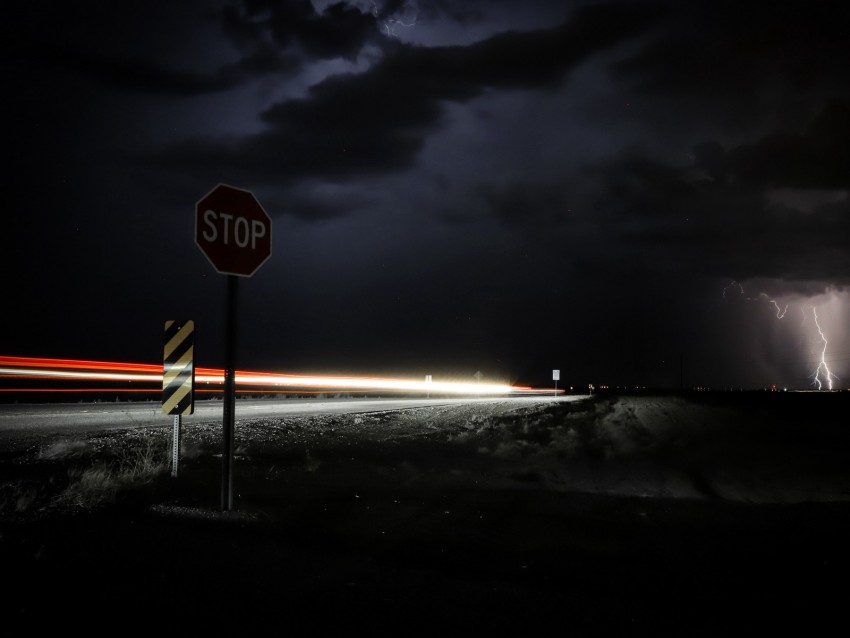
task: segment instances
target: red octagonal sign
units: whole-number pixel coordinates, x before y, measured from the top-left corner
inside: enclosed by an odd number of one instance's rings
[[[196,203],[195,242],[219,273],[249,277],[271,256],[271,219],[250,191],[223,184],[219,184]]]

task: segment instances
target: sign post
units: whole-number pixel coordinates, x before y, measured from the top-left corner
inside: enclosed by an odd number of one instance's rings
[[[221,506],[223,511],[230,511],[233,506],[233,451],[235,412],[235,385],[238,283],[238,277],[250,277],[271,255],[271,219],[250,191],[223,184],[219,184],[196,203],[195,212],[195,242],[218,272],[227,275],[227,287],[225,333],[225,362],[222,447],[222,481]]]
[[[558,381],[560,377],[560,370],[553,370],[553,379],[555,383],[555,385],[554,394],[557,395],[557,389]]]
[[[164,414],[173,415],[172,467],[170,476],[177,477],[179,460],[182,416],[194,414],[194,363],[193,359],[194,341],[194,321],[165,321],[164,341],[162,409]]]
[[[235,424],[235,357],[237,332],[236,328],[237,320],[238,278],[232,274],[227,276],[226,318],[225,327],[225,365],[223,415],[221,500],[223,511],[231,511],[233,504],[232,500],[233,488],[233,448]]]

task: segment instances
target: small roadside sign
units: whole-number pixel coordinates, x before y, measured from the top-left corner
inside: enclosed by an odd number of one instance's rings
[[[194,364],[193,360],[194,342],[194,324],[193,320],[183,321],[170,320],[165,322],[164,340],[162,401],[162,412],[167,415],[192,415],[194,410],[193,392],[194,388]]]
[[[179,460],[182,416],[194,414],[194,383],[195,379],[194,362],[194,320],[182,321],[168,320],[165,322],[164,337],[162,408],[162,413],[173,416],[172,459],[171,476],[177,478]]]

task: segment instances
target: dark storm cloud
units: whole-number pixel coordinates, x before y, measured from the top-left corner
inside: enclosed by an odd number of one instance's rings
[[[223,283],[193,242],[195,202],[219,180],[253,190],[275,221],[275,255],[244,288],[242,359],[249,367],[370,370],[415,366],[503,369],[531,383],[568,364],[575,379],[679,384],[679,369],[656,368],[655,356],[685,353],[692,369],[760,385],[764,376],[748,362],[756,342],[791,352],[783,340],[764,341],[777,319],[760,292],[820,304],[817,295],[850,282],[847,132],[850,99],[847,8],[843,3],[673,1],[607,3],[595,0],[280,1],[192,0],[177,2],[46,2],[4,5],[3,37],[8,136],[9,247],[0,253],[8,295],[20,310],[0,316],[5,352],[147,361],[159,356],[162,317],[197,317],[200,335],[211,344],[223,330]],[[845,326],[849,288],[838,292],[832,318],[824,304],[824,325]],[[738,306],[722,305],[721,288],[734,278],[744,286]],[[829,346],[848,342],[834,329]],[[735,317],[752,330],[736,330]]]
[[[626,82],[633,97],[644,99],[643,121],[659,138],[674,140],[673,148],[692,148],[692,163],[683,165],[679,158],[649,153],[646,143],[623,151],[588,169],[589,179],[602,178],[594,195],[598,220],[617,241],[620,257],[639,269],[660,274],[673,267],[694,276],[795,279],[850,285],[850,264],[844,238],[850,236],[850,164],[846,149],[850,147],[850,58],[848,54],[849,6],[830,2],[718,2],[673,3],[633,54],[609,65],[615,80]],[[715,130],[717,138],[706,138],[699,130]]]
[[[452,20],[462,24],[468,24],[482,19],[486,14],[486,7],[482,6],[482,2],[475,2],[473,1],[462,3],[451,0],[435,0],[419,8],[426,17],[433,16],[446,15]],[[387,6],[394,4],[396,5],[404,3],[395,2],[393,3],[388,3]]]
[[[285,2],[270,0],[248,0],[243,3],[243,10],[231,5],[223,11],[223,25],[226,33],[234,41],[244,46],[263,40],[267,31],[279,47],[288,48],[297,44],[308,56],[327,59],[337,57],[354,60],[366,43],[379,41],[379,33],[375,16],[343,2],[332,4],[319,14],[309,0],[292,0]]]
[[[180,96],[188,96],[226,91],[258,77],[300,71],[304,57],[325,59],[339,57],[355,59],[365,43],[382,41],[374,16],[342,3],[336,3],[318,14],[309,0],[274,2],[248,0],[242,10],[231,4],[223,8],[218,20],[222,32],[241,54],[237,59],[208,72],[183,69],[184,60],[170,55],[167,60],[154,61],[147,51],[132,54],[110,24],[110,33],[105,33],[99,8],[89,14],[66,7],[41,16],[33,9],[16,12],[4,32],[5,47],[40,64],[87,76],[108,89]],[[142,31],[156,26],[139,24],[139,15],[128,15],[124,29]],[[198,25],[186,24],[186,38],[190,39]],[[149,48],[159,43],[149,42]],[[57,24],[64,19],[68,24]]]
[[[181,60],[171,60],[167,63],[155,62],[145,57],[130,57],[123,53],[92,46],[85,38],[75,39],[65,45],[43,44],[39,53],[45,60],[90,77],[109,89],[170,95],[187,96],[226,91],[258,77],[300,71],[303,53],[312,58],[356,58],[365,43],[380,39],[374,16],[341,3],[330,6],[319,15],[309,0],[282,2],[250,1],[245,3],[244,12],[231,4],[223,8],[219,20],[222,32],[242,54],[236,61],[221,65],[212,73],[178,70]]]
[[[316,182],[305,180],[282,192],[274,191],[264,197],[264,203],[269,210],[285,211],[294,218],[310,221],[318,221],[332,218],[368,208],[374,201],[374,195],[362,188],[348,188],[324,182]]]
[[[713,165],[713,170],[721,170],[727,179],[734,179],[758,185],[804,188],[847,188],[850,184],[850,101],[832,100],[801,133],[777,132],[755,143],[732,149],[727,153],[717,153],[709,160]]]
[[[521,227],[535,228],[539,225],[546,228],[546,232],[551,232],[554,226],[568,221],[567,194],[562,183],[542,181],[534,182],[523,181],[515,183],[496,185],[482,185],[479,190],[482,199],[491,215],[509,228]]]
[[[211,74],[177,70],[165,65],[141,59],[118,59],[67,49],[57,49],[50,51],[50,57],[69,70],[89,75],[107,89],[179,96],[191,96],[225,91],[238,86],[248,80],[259,76],[293,70],[299,66],[296,60],[283,56],[278,51],[266,49],[252,52],[235,63],[223,65]]]
[[[610,4],[580,8],[571,20],[555,28],[524,32],[506,32],[468,46],[422,47],[393,42],[387,46],[386,56],[363,73],[334,75],[312,86],[305,98],[284,101],[266,110],[261,117],[269,126],[267,131],[231,146],[207,140],[187,142],[167,150],[164,156],[179,165],[203,166],[205,171],[218,166],[222,172],[246,171],[277,183],[307,176],[342,179],[355,176],[398,171],[411,166],[427,135],[439,125],[444,101],[463,103],[494,89],[543,89],[556,87],[567,72],[589,56],[643,32],[656,16],[656,10],[642,5]]]
[[[812,116],[808,108],[830,93],[847,94],[847,78],[850,74],[850,58],[847,54],[847,39],[850,32],[850,4],[827,1],[793,0],[740,2],[736,0],[672,3],[665,21],[637,54],[611,66],[619,76],[632,82],[637,90],[658,95],[706,97],[717,118],[722,118],[731,126],[753,125],[766,116],[777,117],[783,121]]]
[[[171,42],[163,44],[160,38],[149,40],[149,35],[161,27],[179,42],[182,32],[187,42],[195,38],[198,28],[212,23],[212,17],[202,11],[194,12],[187,6],[187,24],[156,24],[158,13],[154,10],[139,9],[139,4],[130,5],[120,20],[112,22],[108,11],[96,3],[69,3],[64,6],[52,6],[48,10],[30,6],[17,6],[4,27],[4,47],[13,57],[11,65],[27,73],[47,76],[59,72],[87,78],[108,90],[174,96],[189,96],[226,91],[258,76],[293,71],[301,65],[293,55],[262,43],[256,43],[237,60],[220,66],[212,72],[193,70],[181,55],[171,52],[175,45]]]
[[[771,134],[753,143],[725,149],[717,142],[700,143],[694,147],[694,164],[687,166],[673,166],[630,152],[591,171],[604,173],[605,198],[599,202],[600,210],[607,210],[611,227],[630,252],[656,255],[643,268],[687,268],[692,275],[719,276],[741,279],[759,277],[819,280],[850,285],[850,258],[846,250],[846,239],[850,234],[850,204],[846,190],[850,180],[850,165],[847,161],[849,104],[834,101],[798,135]],[[790,189],[800,201],[813,201],[811,208],[782,202],[782,197],[771,197],[778,187]],[[824,192],[832,194],[832,201],[817,202]]]

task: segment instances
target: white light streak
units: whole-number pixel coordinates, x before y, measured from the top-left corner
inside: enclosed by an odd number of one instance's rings
[[[437,381],[430,382],[414,380],[360,377],[343,377],[309,376],[298,377],[287,375],[244,373],[237,372],[235,381],[238,384],[289,387],[329,388],[371,390],[382,390],[432,392],[452,394],[506,394],[524,390],[505,384],[485,384],[461,382]]]
[[[105,380],[132,381],[162,381],[162,375],[138,373],[92,372],[79,371],[73,370],[53,370],[22,368],[0,368],[0,375],[17,376],[26,376],[38,378],[42,378],[47,377],[52,378],[75,379]]]
[[[246,371],[235,371],[235,385],[273,388],[320,389],[386,391],[399,391],[461,395],[499,394],[503,395],[535,392],[531,388],[505,384],[466,382],[440,381],[429,382],[409,379],[337,376],[304,376]],[[33,368],[29,367],[0,367],[0,376],[63,379],[77,379],[111,381],[137,381],[162,383],[163,374],[152,372],[128,372]],[[223,371],[209,369],[203,369],[195,374],[195,384],[222,384],[224,380]]]

